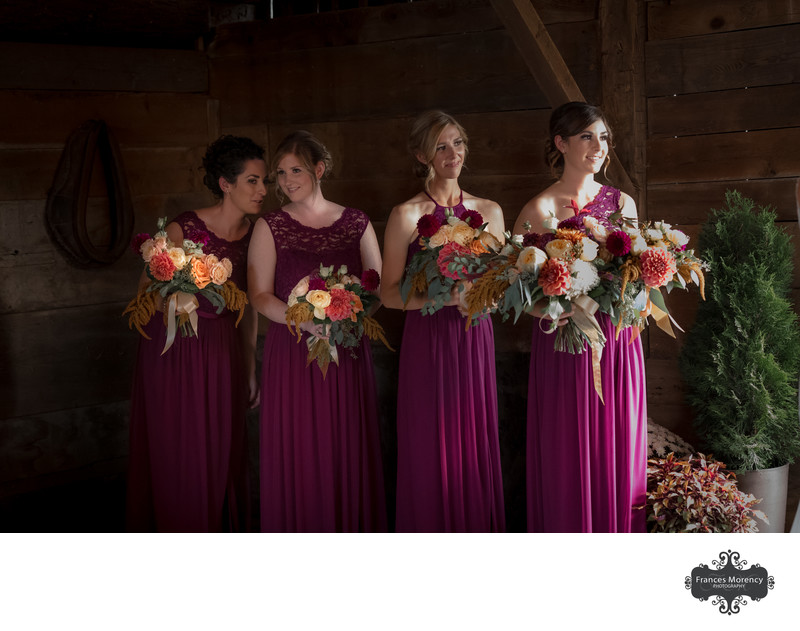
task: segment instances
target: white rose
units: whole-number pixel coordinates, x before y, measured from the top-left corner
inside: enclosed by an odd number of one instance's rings
[[[531,273],[538,277],[541,266],[547,261],[547,253],[536,247],[526,247],[519,254],[516,264],[517,269],[523,272]]]
[[[545,249],[549,257],[552,258],[565,259],[567,255],[572,249],[573,245],[570,241],[563,239],[555,239],[550,241],[545,245]]]
[[[670,242],[679,247],[682,247],[688,244],[689,238],[686,234],[679,230],[675,229],[669,229],[666,233],[666,237]]]
[[[602,244],[606,242],[609,233],[608,229],[595,218],[593,217],[588,217],[584,219],[584,225],[590,232],[596,241]]]
[[[637,232],[636,234],[630,235],[631,239],[631,252],[635,255],[641,255],[648,247],[647,242],[643,236]]]
[[[543,227],[548,230],[552,231],[556,230],[559,223],[555,216],[551,216],[543,221]]]
[[[594,260],[598,255],[599,247],[597,243],[588,237],[584,237],[581,242],[581,260],[589,262]]]

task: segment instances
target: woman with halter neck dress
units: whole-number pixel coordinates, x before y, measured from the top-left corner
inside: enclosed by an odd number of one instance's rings
[[[425,213],[443,217],[448,210],[460,218],[468,209],[480,212],[491,233],[502,238],[505,223],[500,205],[464,192],[458,181],[467,153],[467,134],[454,118],[442,112],[434,111],[422,115],[414,122],[408,143],[417,175],[425,178],[423,191],[392,210],[385,230],[383,279],[381,297],[386,307],[407,310],[400,355],[397,414],[398,459],[396,528],[397,532],[504,531],[505,523],[499,445],[493,328],[487,317],[465,331],[465,318],[458,306],[460,294],[457,285],[445,307],[430,316],[419,311],[426,301],[423,295],[413,295],[405,306],[399,289],[407,263],[420,246],[416,223]]]
[[[622,329],[618,338],[608,316],[599,312],[596,316],[607,340],[601,358],[601,380],[605,403],[595,392],[590,351],[575,355],[554,350],[553,336],[545,334],[541,311],[534,312],[529,381],[527,425],[527,481],[528,531],[536,532],[644,532],[645,512],[634,507],[645,504],[647,423],[645,374],[641,339],[632,339],[632,328]],[[587,212],[602,224],[615,212],[636,221],[636,205],[629,195],[594,180],[608,157],[612,134],[600,108],[581,102],[569,102],[552,111],[549,134],[545,152],[547,162],[558,177],[557,181],[526,204],[516,221],[513,233],[522,234],[528,221],[534,234],[548,232],[548,226]],[[561,315],[558,324],[564,325],[572,312]]]

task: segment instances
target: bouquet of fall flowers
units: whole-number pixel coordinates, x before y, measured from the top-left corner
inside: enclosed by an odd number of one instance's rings
[[[299,344],[302,336],[300,324],[307,322],[324,325],[328,339],[310,335],[305,339],[309,350],[308,364],[315,360],[325,377],[331,360],[338,365],[338,347],[349,348],[353,357],[357,357],[355,351],[364,335],[371,339],[378,339],[392,351],[382,327],[368,312],[379,299],[375,294],[380,282],[379,274],[373,269],[364,270],[360,278],[349,274],[346,264],[336,270],[331,266],[320,265],[320,269],[300,280],[289,294],[286,316],[287,327],[296,335]]]
[[[691,282],[697,284],[704,299],[704,271],[707,267],[688,246],[689,238],[685,233],[662,221],[650,222],[637,222],[615,213],[605,225],[589,215],[583,220],[585,228],[593,234],[600,244],[598,267],[601,278],[601,290],[596,296],[601,311],[607,313],[616,327],[617,336],[622,328],[633,327],[639,330],[645,326],[648,317],[652,316],[658,326],[674,338],[670,321],[680,328],[668,312],[661,289],[665,289],[668,294],[675,286],[685,290]]]
[[[143,233],[135,236],[131,247],[144,259],[146,274],[151,280],[128,305],[122,315],[129,314],[129,328],[135,327],[146,339],[150,339],[141,328],[150,321],[157,309],[157,295],[166,300],[164,316],[167,327],[167,339],[162,355],[173,345],[177,329],[181,330],[183,336],[197,335],[197,322],[198,294],[209,300],[220,314],[225,307],[232,311],[238,311],[237,326],[242,318],[247,301],[246,294],[229,279],[232,272],[232,265],[229,259],[203,253],[203,247],[208,243],[209,235],[205,231],[196,230],[186,234],[182,244],[173,244],[169,239],[165,229],[167,217],[158,219],[158,230],[153,236]]]
[[[488,270],[487,263],[501,247],[499,240],[486,230],[487,225],[478,211],[467,209],[459,219],[451,211],[447,211],[443,221],[431,214],[422,215],[417,224],[421,249],[414,253],[406,269],[400,288],[401,296],[406,306],[415,293],[420,293],[428,298],[421,310],[423,314],[433,314],[444,306],[444,302],[450,298],[453,287],[458,281],[471,281],[480,277]],[[468,324],[474,321],[473,317],[468,320]],[[463,284],[459,291],[464,291]]]

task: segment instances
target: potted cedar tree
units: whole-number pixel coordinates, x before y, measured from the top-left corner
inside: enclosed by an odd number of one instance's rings
[[[793,248],[790,237],[775,223],[776,216],[771,208],[755,207],[754,202],[735,191],[726,191],[726,208],[712,211],[710,219],[703,225],[699,239],[700,256],[709,266],[710,278],[706,301],[699,304],[695,324],[688,334],[680,356],[680,368],[687,387],[687,400],[695,412],[694,427],[704,449],[737,473],[741,490],[762,499],[759,509],[768,515],[769,525],[759,521],[759,531],[783,532],[784,526],[789,465],[800,451],[800,424],[798,420],[798,370],[800,366],[800,333],[797,316],[787,298],[793,274]]]

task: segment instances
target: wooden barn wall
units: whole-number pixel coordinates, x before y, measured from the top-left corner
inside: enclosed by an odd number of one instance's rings
[[[429,0],[420,2],[219,27],[207,52],[0,43],[0,265],[3,269],[0,297],[0,518],[3,498],[60,483],[123,473],[127,451],[127,409],[136,338],[119,315],[133,292],[140,267],[134,255],[104,269],[88,271],[71,268],[49,240],[43,224],[46,198],[66,138],[84,119],[104,118],[121,147],[136,212],[136,232],[152,231],[157,216],[172,216],[210,201],[197,170],[205,145],[220,133],[248,134],[271,150],[288,131],[303,127],[317,133],[332,150],[335,166],[325,189],[328,197],[367,211],[381,239],[390,209],[419,190],[404,146],[412,117],[430,107],[454,113],[470,133],[470,155],[462,183],[468,191],[500,202],[509,228],[525,201],[550,183],[541,158],[550,106],[487,0]],[[643,86],[646,97],[646,146],[617,143],[620,159],[641,189],[642,215],[678,223],[694,236],[711,208],[722,206],[725,189],[733,187],[778,210],[781,223],[796,235],[800,165],[792,149],[800,134],[799,18],[791,0],[646,1]],[[502,450],[509,529],[524,529],[524,451],[529,329],[495,322]],[[603,77],[605,37],[599,26],[610,5],[600,0],[533,0],[536,7],[586,99],[601,104],[613,78]],[[646,333],[650,417],[692,438],[676,359],[681,342],[654,330]],[[392,492],[397,355],[374,347],[381,400],[387,489]],[[697,292],[676,292],[668,300],[678,322],[687,329],[693,322]],[[396,347],[400,342],[402,313],[383,309],[379,315]],[[91,206],[98,238],[103,238],[102,190],[96,190]]]
[[[734,189],[755,200],[758,205],[775,207],[780,224],[793,236],[797,248],[800,159],[793,146],[800,141],[800,14],[796,1],[712,0],[700,3],[690,0],[648,1],[646,57],[647,133],[647,217],[680,224],[694,236],[713,208],[723,208],[726,189]],[[678,344],[656,328],[649,333],[648,398],[651,416],[691,439],[691,410],[683,401],[684,386],[677,367],[677,357],[684,335],[678,331]],[[698,298],[697,291],[676,292],[667,299],[678,321],[686,330],[693,324]],[[800,293],[800,259],[797,254],[792,296],[796,305]]]
[[[211,96],[219,102],[220,131],[251,135],[273,149],[289,131],[305,128],[322,138],[334,157],[333,175],[323,186],[327,198],[363,209],[370,217],[382,244],[385,224],[392,207],[419,192],[420,182],[413,177],[406,143],[412,117],[432,107],[453,113],[469,133],[469,154],[462,184],[470,193],[496,200],[503,209],[509,230],[523,204],[551,181],[542,161],[543,146],[550,109],[547,102],[488,0],[464,0],[457,2],[432,1],[277,20],[272,23],[239,24],[220,29],[209,50]],[[529,322],[514,325],[495,322],[503,468],[509,528],[524,529],[524,431],[530,335]],[[598,99],[600,84],[596,0],[584,0],[570,3],[536,2],[537,9],[587,98]],[[388,503],[393,512],[395,469],[395,413],[398,354],[374,345],[381,407]],[[400,347],[403,317],[400,311],[383,309],[378,314],[395,349]]]
[[[215,106],[208,96],[207,60],[203,52],[1,43],[0,50],[0,267],[2,271],[0,298],[0,499],[39,488],[90,478],[123,474],[127,452],[127,410],[136,340],[120,313],[135,291],[141,264],[130,250],[117,262],[101,269],[83,270],[70,265],[50,240],[45,228],[45,202],[68,135],[87,119],[104,119],[120,146],[134,208],[136,232],[153,231],[157,217],[174,214],[208,202],[197,167],[209,139],[217,134]],[[94,177],[88,208],[93,240],[98,245],[108,241],[108,209],[100,176]]]

